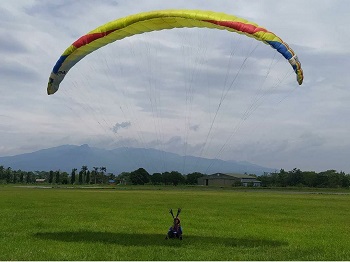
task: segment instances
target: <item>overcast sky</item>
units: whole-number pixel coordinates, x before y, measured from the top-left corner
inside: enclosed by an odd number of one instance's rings
[[[260,0],[201,0],[168,1],[160,0],[141,1],[125,0],[58,0],[54,1],[15,0],[0,2],[0,97],[0,156],[14,155],[65,144],[86,145],[108,149],[122,146],[149,147],[187,155],[250,162],[268,167],[321,171],[333,169],[350,173],[350,89],[350,50],[348,46],[350,39],[350,9],[348,1],[332,0],[296,0],[292,1]],[[107,22],[136,13],[162,9],[201,9],[227,13],[253,21],[280,36],[297,54],[304,70],[304,84],[299,86],[289,62],[269,46],[244,36],[219,30],[179,29],[148,33],[118,41],[95,52],[78,63],[67,75],[56,94],[48,96],[46,92],[48,78],[55,63],[66,48],[82,35]]]

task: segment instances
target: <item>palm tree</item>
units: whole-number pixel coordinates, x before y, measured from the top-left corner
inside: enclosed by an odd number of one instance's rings
[[[87,170],[86,177],[86,182],[85,180],[86,184],[90,184],[90,174],[91,174],[89,170]]]
[[[101,167],[99,168],[101,172],[102,183],[106,182],[105,181],[105,177],[104,172],[106,172],[106,167]]]
[[[79,173],[79,183],[82,184],[84,179],[86,175],[86,173],[88,169],[88,167],[84,165],[84,166],[81,167],[81,171]]]
[[[101,167],[99,168],[102,173],[103,175],[105,171],[106,173],[106,167]]]
[[[97,180],[97,175],[98,171],[97,173],[98,167],[93,167],[94,171],[93,170],[94,175],[94,179],[95,183],[94,181],[95,185]]]
[[[75,182],[75,172],[78,170],[75,168],[72,169],[71,178],[71,184],[74,184]]]

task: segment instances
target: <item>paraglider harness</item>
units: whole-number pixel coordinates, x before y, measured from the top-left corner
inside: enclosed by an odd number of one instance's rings
[[[171,208],[169,212],[172,215],[173,219],[173,224],[169,229],[167,235],[165,239],[169,239],[170,238],[174,239],[176,238],[182,240],[182,228],[180,223],[180,219],[178,217],[181,211],[181,208],[178,208],[176,216],[175,217]]]

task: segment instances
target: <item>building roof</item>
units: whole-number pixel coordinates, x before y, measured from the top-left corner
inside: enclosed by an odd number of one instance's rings
[[[211,175],[208,176],[218,176],[222,175],[229,176],[233,178],[237,178],[242,179],[242,178],[249,179],[256,179],[256,177],[251,175],[244,174],[232,173],[215,173]]]

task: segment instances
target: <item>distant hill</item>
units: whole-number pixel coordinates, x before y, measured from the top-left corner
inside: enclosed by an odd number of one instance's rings
[[[183,174],[195,172],[200,172],[209,174],[218,172],[229,173],[245,173],[260,175],[264,172],[271,172],[273,169],[252,164],[248,162],[225,161],[216,159],[209,159],[190,156],[182,156],[172,153],[152,149],[130,148],[118,148],[111,150],[90,147],[85,144],[80,146],[70,145],[66,145],[40,150],[35,152],[22,154],[13,156],[0,157],[0,164],[6,167],[10,167],[14,170],[35,171],[40,171],[59,170],[69,172],[74,168],[80,169],[85,164],[90,170],[94,167],[106,167],[108,172],[112,172],[116,174],[133,171],[141,167],[145,168],[150,174],[157,172],[174,171],[178,171]]]

